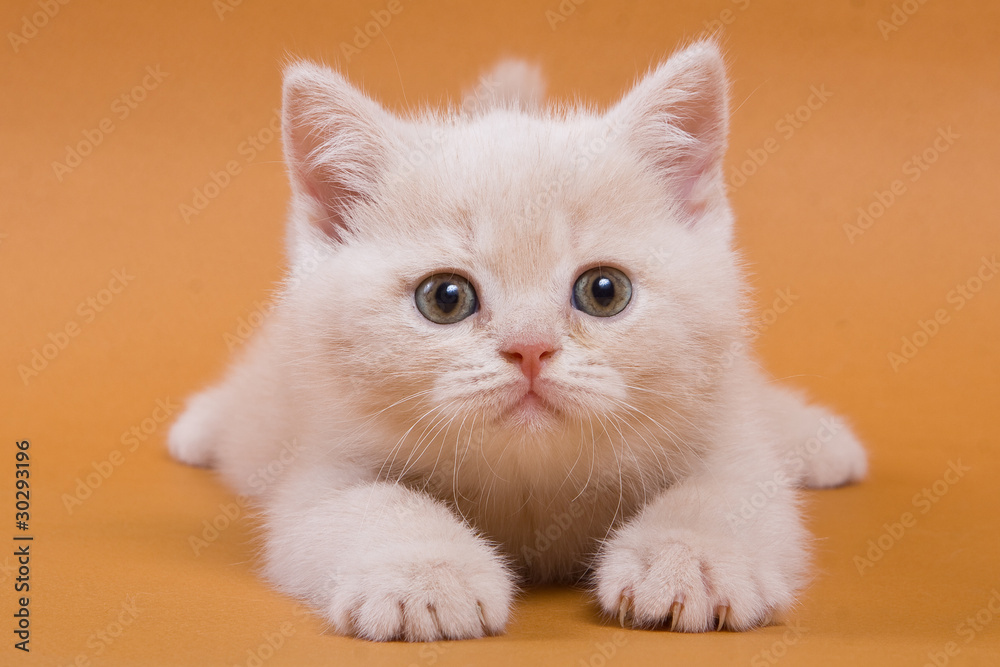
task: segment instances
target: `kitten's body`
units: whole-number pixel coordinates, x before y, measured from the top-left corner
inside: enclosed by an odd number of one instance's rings
[[[746,353],[742,276],[731,243],[731,214],[720,182],[727,109],[722,63],[713,45],[699,44],[672,58],[605,115],[577,109],[558,116],[534,109],[538,82],[530,75],[519,104],[509,90],[494,93],[498,102],[473,114],[401,120],[385,112],[328,70],[297,64],[286,77],[284,135],[294,192],[290,229],[291,279],[271,317],[221,384],[196,397],[170,435],[171,450],[182,461],[216,466],[234,490],[258,496],[266,516],[266,573],[279,587],[314,604],[337,630],[375,639],[470,637],[501,630],[508,618],[516,574],[530,581],[573,581],[591,568],[600,605],[643,626],[666,622],[681,630],[751,627],[790,605],[804,578],[808,558],[793,485],[832,486],[861,478],[865,454],[848,430],[763,377]],[[481,308],[467,320],[445,325],[429,322],[414,307],[414,287],[429,274],[454,271],[474,281]],[[568,295],[578,274],[595,265],[617,266],[632,280],[632,301],[616,316],[598,319],[576,310]],[[529,351],[540,349],[538,372],[524,370]],[[518,68],[502,70],[510,88]]]

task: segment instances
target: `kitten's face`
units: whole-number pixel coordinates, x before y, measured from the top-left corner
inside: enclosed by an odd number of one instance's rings
[[[661,108],[648,109],[642,86],[604,117],[583,113],[557,119],[498,109],[455,122],[434,119],[406,122],[385,119],[381,132],[377,174],[364,194],[351,182],[332,195],[321,190],[333,180],[328,176],[314,186],[312,201],[298,200],[312,222],[333,216],[338,226],[319,225],[325,236],[307,232],[308,243],[320,245],[323,262],[288,296],[299,316],[297,327],[322,350],[323,361],[311,360],[310,372],[350,380],[349,393],[355,408],[389,426],[389,432],[434,455],[443,446],[476,438],[479,450],[499,460],[512,441],[531,451],[527,464],[578,457],[579,439],[619,438],[652,445],[689,432],[711,399],[718,365],[739,327],[739,280],[729,245],[729,214],[722,191],[713,187],[717,165],[687,144],[670,146],[665,126],[663,146],[648,146],[645,124],[663,122]],[[353,195],[350,207],[333,211],[315,203],[325,197],[341,198]]]

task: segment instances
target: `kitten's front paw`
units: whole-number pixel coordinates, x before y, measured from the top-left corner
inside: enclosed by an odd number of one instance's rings
[[[327,614],[337,631],[377,641],[400,639],[415,641],[476,638],[501,632],[507,622],[514,592],[512,576],[490,547],[470,533],[467,540],[444,543],[402,544],[366,554],[364,561],[340,568],[335,578],[332,600]]]
[[[744,630],[768,623],[772,614],[791,605],[796,587],[794,576],[788,576],[767,553],[753,553],[730,536],[707,536],[685,529],[644,531],[628,526],[606,546],[596,571],[596,590],[599,603],[605,612],[619,619],[624,626],[627,619],[636,627],[650,628],[661,627],[684,632],[699,632],[724,629]]]

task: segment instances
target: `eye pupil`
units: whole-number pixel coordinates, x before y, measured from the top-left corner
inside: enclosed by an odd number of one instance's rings
[[[602,307],[606,307],[610,305],[614,298],[615,294],[615,289],[613,281],[607,277],[601,276],[592,283],[591,291],[595,301]]]
[[[574,286],[572,303],[575,308],[595,317],[611,317],[623,311],[632,298],[632,284],[628,277],[620,270],[606,266],[599,266],[586,271],[578,277]]]
[[[436,291],[435,296],[436,302],[438,306],[444,313],[449,314],[453,311],[458,304],[460,299],[460,288],[454,283],[443,283]]]
[[[442,273],[430,276],[423,280],[417,288],[414,295],[417,308],[424,317],[433,322],[440,324],[452,324],[460,321],[475,313],[478,307],[476,292],[469,280],[453,273]]]

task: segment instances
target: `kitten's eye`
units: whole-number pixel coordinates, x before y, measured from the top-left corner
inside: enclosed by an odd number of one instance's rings
[[[632,294],[632,286],[627,276],[619,270],[608,267],[596,267],[583,273],[576,281],[573,293],[573,303],[574,307],[590,315],[597,317],[608,317],[618,314],[628,305]]]
[[[455,274],[437,274],[429,277],[420,283],[415,292],[415,301],[420,312],[430,321],[441,324],[451,324],[462,320],[474,313],[478,306],[477,296],[471,283],[463,277]]]

